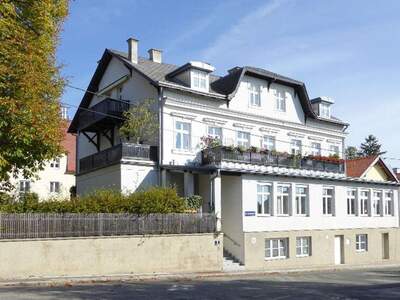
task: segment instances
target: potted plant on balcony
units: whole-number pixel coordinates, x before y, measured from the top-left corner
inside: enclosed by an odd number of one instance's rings
[[[155,100],[149,99],[138,104],[133,106],[128,110],[123,113],[124,121],[122,125],[119,130],[120,135],[122,139],[128,142],[132,142],[136,144],[155,143],[154,138],[157,134],[158,130],[158,119],[157,114],[155,108]]]

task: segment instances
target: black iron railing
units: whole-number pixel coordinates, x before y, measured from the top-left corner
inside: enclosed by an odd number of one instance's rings
[[[275,166],[280,167],[292,168],[339,173],[344,173],[344,162],[340,160],[336,162],[315,159],[310,157],[302,157],[293,155],[278,153],[269,153],[251,152],[247,151],[243,152],[234,149],[223,147],[215,147],[202,150],[202,165],[218,165],[223,161],[245,163],[257,165]]]
[[[79,112],[79,127],[81,131],[100,121],[106,119],[110,119],[115,122],[118,122],[120,117],[120,121],[122,122],[123,111],[129,110],[129,103],[121,100],[116,100],[107,98],[86,110],[82,109]],[[119,118],[113,118],[117,116]]]
[[[82,173],[105,167],[119,162],[123,159],[133,159],[140,160],[157,161],[157,146],[152,146],[129,143],[122,143],[112,147],[80,159],[79,164],[79,173]]]

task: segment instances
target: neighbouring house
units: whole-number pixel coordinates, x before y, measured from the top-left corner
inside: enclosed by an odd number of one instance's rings
[[[70,123],[67,119],[67,125],[61,130],[66,133],[61,145],[66,152],[59,157],[47,162],[43,170],[37,172],[36,176],[32,178],[25,178],[21,175],[12,179],[12,184],[16,187],[13,191],[14,194],[19,195],[26,193],[36,193],[41,201],[52,198],[70,198],[71,194],[75,194],[76,179],[75,181],[76,165],[76,135],[67,132]],[[62,111],[64,119],[67,118],[64,108]]]
[[[334,116],[334,101],[327,97],[309,98],[305,83],[259,68],[247,66],[231,68],[224,76],[215,76],[213,66],[206,62],[191,61],[179,66],[163,63],[161,50],[150,49],[148,58],[138,56],[138,40],[128,39],[128,53],[109,49],[105,50],[68,131],[78,136],[77,159],[77,193],[83,194],[99,188],[114,188],[128,193],[151,185],[175,185],[181,195],[199,194],[204,198],[203,211],[215,212],[218,219],[218,229],[224,233],[224,250],[249,269],[264,269],[380,263],[399,261],[400,255],[396,250],[400,245],[398,195],[399,181],[388,173],[383,161],[376,159],[369,162],[374,165],[365,172],[346,174],[346,165],[358,170],[358,163],[345,162],[343,155],[348,124]],[[123,111],[148,98],[156,100],[159,123],[159,133],[152,145],[138,145],[121,140],[118,129],[123,121]]]

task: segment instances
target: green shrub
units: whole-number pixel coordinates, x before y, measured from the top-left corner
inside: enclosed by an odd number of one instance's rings
[[[29,212],[46,213],[133,213],[138,214],[161,213],[179,213],[184,212],[187,207],[184,199],[178,196],[174,188],[167,188],[153,187],[148,190],[137,192],[127,195],[115,190],[99,190],[82,197],[73,198],[69,200],[52,199],[40,202],[36,194],[25,194],[18,202],[4,196],[4,200],[0,201],[0,212],[9,213],[25,213]]]
[[[193,210],[198,210],[201,206],[203,202],[203,200],[201,196],[197,195],[193,195],[184,198],[188,209]]]

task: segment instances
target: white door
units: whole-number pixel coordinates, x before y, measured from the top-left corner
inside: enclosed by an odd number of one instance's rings
[[[334,241],[334,252],[335,264],[342,264],[342,240],[341,236],[335,236]]]

